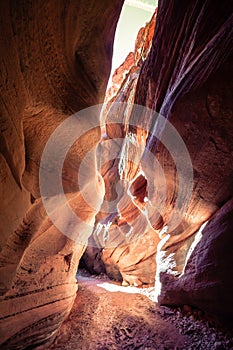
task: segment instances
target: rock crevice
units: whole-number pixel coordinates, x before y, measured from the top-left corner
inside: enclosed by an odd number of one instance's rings
[[[155,284],[159,302],[166,305],[189,304],[202,309],[222,320],[230,321],[233,313],[231,299],[233,289],[229,268],[232,264],[231,244],[233,183],[232,160],[233,151],[232,80],[232,14],[230,1],[225,0],[218,4],[208,0],[187,1],[161,0],[158,9],[148,24],[139,31],[134,50],[114,73],[112,88],[104,95],[110,71],[114,35],[123,2],[116,0],[89,1],[88,6],[84,0],[64,2],[50,0],[46,2],[20,0],[0,2],[0,38],[1,46],[0,69],[0,111],[1,115],[0,166],[1,225],[0,254],[0,323],[2,348],[20,349],[38,346],[50,341],[71,310],[77,292],[76,271],[81,257],[88,268],[97,273],[105,271],[113,278],[134,286]],[[53,132],[74,113],[103,102],[105,97],[105,103],[101,116],[94,113],[94,122],[82,112],[74,118],[73,130],[65,128],[59,135],[56,155],[46,163],[44,174],[51,180],[45,196],[41,195],[40,166],[43,152]],[[66,155],[62,169],[62,191],[55,186],[56,166],[72,132],[85,130],[73,144]],[[94,208],[84,198],[76,181],[83,161],[85,171],[83,175],[84,191],[93,197]],[[67,214],[68,207],[88,225],[76,225]],[[45,204],[48,199],[60,205],[47,215]],[[66,231],[73,227],[73,235],[64,235],[58,228],[61,222]],[[177,150],[174,140],[179,140],[184,147]],[[89,168],[85,156],[91,152]],[[68,204],[59,201],[63,193]],[[88,248],[88,237],[93,229]]]

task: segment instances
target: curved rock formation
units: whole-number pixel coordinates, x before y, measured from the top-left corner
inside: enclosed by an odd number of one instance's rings
[[[152,138],[147,141],[150,148],[156,153],[156,157],[164,170],[166,178],[171,186],[168,192],[167,204],[162,214],[164,225],[168,225],[168,231],[164,238],[164,244],[160,246],[160,251],[164,254],[157,253],[161,259],[163,278],[161,282],[162,294],[160,298],[160,303],[169,303],[165,292],[170,289],[170,283],[165,283],[166,279],[177,281],[178,277],[173,276],[184,272],[181,281],[185,280],[185,287],[178,288],[173,295],[175,301],[175,294],[181,303],[186,301],[178,297],[182,289],[189,291],[190,303],[224,319],[233,314],[233,308],[228,303],[233,288],[232,281],[228,283],[224,277],[221,283],[218,275],[225,274],[225,268],[221,262],[225,253],[224,245],[228,245],[229,241],[226,233],[229,228],[223,231],[222,257],[212,252],[217,241],[213,238],[220,233],[216,220],[211,218],[214,213],[222,210],[223,205],[233,196],[232,169],[231,163],[233,146],[232,139],[233,128],[232,103],[231,93],[232,89],[232,69],[231,65],[232,57],[231,41],[232,29],[232,19],[231,7],[227,1],[218,6],[209,1],[200,1],[179,7],[173,7],[171,3],[165,1],[160,4],[155,33],[151,52],[141,71],[136,93],[135,102],[141,104],[146,103],[149,90],[154,97],[153,108],[167,118],[173,125],[182,137],[191,157],[193,170],[193,187],[192,196],[187,208],[184,213],[184,218],[180,225],[173,230],[169,230],[169,213],[170,204],[175,202],[177,178],[177,174],[166,149]],[[203,240],[198,257],[203,263],[194,268],[187,274],[186,266],[195,259],[192,252],[198,240],[198,230],[209,219],[209,223],[203,231]],[[142,167],[146,175],[151,172],[146,162],[142,159]],[[212,263],[216,268],[216,274],[209,277]],[[232,212],[228,212],[227,220],[230,228]],[[225,259],[230,263],[232,254],[228,252]],[[162,20],[166,17],[166,27]],[[175,28],[172,34],[169,28]],[[196,289],[191,293],[192,287]],[[201,301],[205,297],[205,302]]]
[[[97,226],[94,231],[93,236],[89,241],[89,245],[84,254],[83,259],[87,268],[93,273],[106,272],[112,278],[119,280],[123,280],[123,285],[131,284],[137,286],[143,284],[153,284],[155,275],[155,255],[159,239],[145,220],[140,220],[136,226],[134,220],[140,215],[139,210],[133,202],[128,200],[127,189],[121,186],[120,174],[118,170],[120,162],[128,155],[124,153],[123,145],[126,134],[124,123],[127,124],[127,121],[119,119],[118,123],[108,122],[112,115],[115,120],[115,115],[125,115],[126,120],[130,115],[130,112],[124,113],[128,107],[127,102],[133,103],[135,91],[141,68],[149,53],[151,47],[153,34],[155,26],[157,9],[150,20],[145,27],[140,29],[136,40],[134,53],[130,53],[120,67],[114,72],[112,80],[112,87],[107,91],[106,95],[104,108],[102,112],[102,120],[106,120],[106,132],[107,136],[103,135],[98,154],[100,172],[104,178],[105,186],[105,202],[110,203],[107,207],[103,206],[97,216]],[[132,195],[142,203],[146,194],[144,190],[146,186],[146,179],[142,176],[138,176],[130,189]],[[135,225],[133,237],[136,231],[144,235],[136,242],[132,242],[128,244],[126,237],[131,227]],[[107,228],[109,238],[102,240]],[[106,212],[112,212],[109,217]],[[119,205],[125,210],[119,209]],[[130,174],[132,179],[134,174]],[[146,228],[147,232],[142,232]]]
[[[203,229],[199,230],[197,237],[198,243],[193,249],[192,253],[187,261],[184,271],[178,279],[173,279],[165,274],[160,277],[163,285],[163,289],[160,298],[160,302],[172,305],[184,304],[193,305],[205,310],[223,320],[227,323],[232,321],[232,312],[233,308],[232,295],[232,279],[229,275],[229,267],[232,263],[232,251],[233,239],[232,234],[233,214],[233,200],[231,199],[216,213],[210,221]]]
[[[231,242],[233,183],[232,157],[233,152],[232,81],[232,24],[231,3],[226,0],[216,4],[209,0],[185,1],[160,0],[154,35],[155,17],[138,35],[135,53],[130,55],[114,77],[116,85],[108,96],[113,104],[107,103],[103,111],[104,133],[100,142],[101,133],[98,110],[87,118],[83,112],[70,119],[70,115],[103,101],[111,64],[113,37],[123,0],[84,1],[63,2],[52,0],[46,2],[21,0],[0,2],[1,28],[1,95],[0,189],[2,198],[0,267],[1,349],[34,348],[50,341],[72,307],[77,288],[75,274],[95,222],[93,234],[89,241],[93,246],[86,251],[83,259],[93,271],[105,271],[114,278],[122,279],[124,284],[138,285],[155,283],[160,304],[190,304],[203,309],[223,320],[230,320],[233,314],[231,299],[233,288],[227,269],[232,263]],[[48,157],[40,168],[41,158],[48,146],[55,147],[54,157]],[[82,194],[77,181],[82,162],[84,166]],[[84,192],[93,195],[94,207],[84,199]],[[69,210],[70,206],[81,222],[73,222]],[[70,136],[81,130],[81,136],[70,144]],[[44,205],[53,203],[53,209],[47,213]],[[58,165],[63,155],[65,159],[60,171]],[[57,138],[50,138],[55,130],[59,130]],[[48,186],[42,194],[40,189],[46,182]],[[85,156],[92,149],[88,164]],[[64,154],[64,148],[70,145],[69,152]],[[61,187],[56,186],[57,177],[61,182]]]
[[[47,341],[52,337],[69,312],[76,296],[77,284],[75,277],[79,260],[85,248],[88,233],[84,232],[83,244],[78,244],[79,236],[83,234],[81,226],[75,227],[74,236],[68,237],[58,230],[45,211],[41,197],[39,186],[39,168],[43,150],[52,132],[73,113],[103,101],[108,79],[110,72],[114,33],[123,1],[76,1],[63,2],[54,0],[44,2],[43,1],[5,1],[0,3],[1,29],[1,56],[0,60],[1,78],[1,177],[1,242],[0,267],[1,348],[14,349],[34,347]],[[76,179],[81,161],[89,150],[96,147],[100,137],[99,121],[96,126],[81,136],[70,149],[64,162],[62,179],[67,201],[75,213],[88,224],[92,224],[96,213],[84,200],[76,183]],[[96,203],[97,208],[101,205],[103,194],[103,184],[97,175],[95,158],[93,158],[88,183],[84,189],[89,191],[95,186],[100,189]],[[54,216],[63,220],[67,228],[72,224],[66,216],[66,206],[59,206],[58,200]],[[47,175],[53,190],[53,178],[56,174],[56,161],[51,159],[47,166]],[[82,129],[90,122],[79,116],[74,127]],[[65,146],[70,136],[64,129],[60,136],[59,144]],[[59,190],[54,189],[54,200],[59,197]]]
[[[96,242],[100,242],[104,249],[98,253],[106,265],[107,272],[119,279],[119,271],[126,284],[150,283],[156,273],[156,286],[160,302],[169,304],[190,303],[220,317],[229,319],[233,312],[232,303],[228,305],[233,289],[232,282],[225,279],[220,282],[220,275],[225,276],[226,265],[221,262],[226,251],[226,264],[232,264],[232,257],[227,247],[229,240],[226,232],[230,231],[232,212],[228,211],[224,229],[217,230],[218,225],[213,214],[221,215],[225,203],[233,197],[232,166],[233,137],[232,98],[232,70],[231,66],[232,56],[231,42],[232,28],[231,5],[226,1],[219,5],[207,0],[187,3],[161,1],[159,5],[154,36],[150,53],[135,77],[134,70],[127,75],[127,83],[123,82],[114,99],[115,102],[129,102],[148,107],[161,114],[162,118],[153,112],[145,113],[142,108],[138,114],[137,107],[107,107],[106,126],[107,139],[124,138],[118,145],[118,159],[105,165],[103,173],[107,192],[104,197],[111,200],[116,197],[117,184],[123,183],[121,192],[114,217],[101,218],[103,226],[102,231],[97,230]],[[129,226],[135,236],[140,234],[144,237],[155,237],[153,260],[156,253],[156,266],[151,267],[151,256],[148,250],[148,260],[140,254],[142,247],[141,241],[133,241],[133,253],[130,257],[130,246],[120,239],[113,249],[107,246],[120,235],[122,221]],[[135,222],[142,204],[147,211],[152,230],[141,221],[139,227]],[[134,183],[134,199],[123,211],[124,194],[129,194],[130,186]],[[180,146],[170,125],[174,126],[185,145],[188,152],[188,159]],[[158,166],[154,168],[148,155],[148,151],[155,156]],[[113,113],[120,115],[118,124],[111,123]],[[223,257],[218,253],[211,255],[217,248],[221,243]],[[202,266],[193,266],[192,262],[199,260],[199,253]],[[106,146],[104,159],[108,159],[108,153],[113,151]],[[194,248],[200,238],[201,230],[203,235],[200,245]],[[215,275],[210,272],[214,265],[217,270]],[[125,165],[122,172],[119,168],[119,162]],[[141,202],[147,192],[148,201]],[[143,142],[147,149],[142,154]],[[143,175],[146,181],[137,181]],[[217,238],[222,231],[220,244]],[[144,279],[148,270],[149,279]],[[107,223],[110,228],[106,236]],[[164,185],[166,189],[166,195],[164,200]],[[160,177],[158,169],[163,169]],[[126,60],[132,60],[131,54]],[[133,162],[127,159],[139,159]],[[141,262],[146,265],[141,269]],[[135,142],[138,146],[135,152]],[[105,236],[105,242],[100,241]]]

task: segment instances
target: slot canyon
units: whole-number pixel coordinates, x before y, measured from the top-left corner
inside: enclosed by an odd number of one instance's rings
[[[102,350],[141,349],[233,349],[233,282],[231,270],[233,263],[233,89],[232,68],[233,6],[230,0],[159,0],[151,18],[137,34],[135,49],[113,73],[112,86],[107,86],[111,70],[115,32],[125,0],[10,0],[1,0],[0,5],[0,128],[0,201],[0,346],[1,350],[40,349]]]

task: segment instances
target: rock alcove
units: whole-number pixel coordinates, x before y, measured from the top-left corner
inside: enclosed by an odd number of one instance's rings
[[[233,284],[231,275],[233,238],[233,172],[232,165],[233,143],[232,88],[232,7],[230,2],[161,0],[150,22],[138,32],[135,49],[115,72],[111,89],[105,94],[110,72],[114,34],[123,3],[119,0],[86,1],[6,1],[0,2],[1,133],[0,148],[1,234],[0,269],[1,349],[61,348],[74,349],[173,349],[232,348],[231,339],[206,327],[187,318],[188,330],[178,330],[177,321],[181,312],[157,307],[154,300],[143,303],[147,293],[151,297],[154,286],[159,304],[179,307],[190,317],[207,318],[230,327],[233,314],[232,292]],[[75,214],[88,224],[89,232],[82,226],[74,226],[74,236],[64,235],[55,223],[62,221],[63,229],[68,230],[74,225],[67,213],[64,203],[57,201],[61,194],[52,181],[45,197],[52,201],[56,198],[57,209],[50,215],[46,212],[41,192],[39,176],[42,153],[52,133],[73,114],[106,101],[102,116],[104,127],[94,121],[94,127],[89,127],[90,121],[82,113],[75,121],[77,130],[84,130],[66,155],[62,171],[62,184],[66,199]],[[189,200],[182,210],[182,219],[172,231],[169,225],[174,211],[179,214],[176,203],[181,182],[177,165],[168,149],[158,137],[155,113],[143,114],[127,107],[134,104],[161,114],[174,127],[188,151],[192,166],[192,186]],[[84,193],[90,193],[95,203],[94,208],[86,202],[76,181],[83,160],[90,149],[92,155],[83,179]],[[83,266],[96,275],[104,272],[111,278],[120,282],[113,283],[107,279],[94,282],[85,275],[79,277],[80,290],[75,277],[81,257]],[[142,145],[147,147],[159,165],[155,170],[162,169],[163,177],[155,172],[142,149]],[[60,134],[58,157],[69,140],[69,128]],[[47,164],[46,176],[56,178],[56,157]],[[138,237],[128,244],[117,239],[129,233]],[[158,211],[163,186],[166,182],[166,195],[162,209]],[[114,201],[121,194],[112,212],[102,205]],[[116,139],[114,160],[109,155],[109,147]],[[191,178],[184,172],[184,194]],[[122,289],[121,283],[134,288],[127,295]],[[99,293],[100,283],[114,292]],[[195,339],[195,330],[205,333],[205,337]],[[111,117],[116,114],[121,117],[113,123]],[[117,292],[125,302],[120,304]],[[136,127],[133,118],[137,115]]]

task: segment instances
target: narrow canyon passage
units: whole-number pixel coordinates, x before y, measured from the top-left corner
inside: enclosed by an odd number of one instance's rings
[[[136,0],[32,0],[0,0],[0,346],[1,350],[61,349],[96,350],[133,349],[233,350],[233,282],[231,270],[233,263],[233,70],[233,9],[230,0],[158,0]],[[127,23],[131,27],[140,7],[150,9],[151,15],[144,27],[140,28],[125,60],[113,73],[111,86],[107,88],[111,71],[114,39],[117,25],[125,6],[133,8],[134,14]]]

